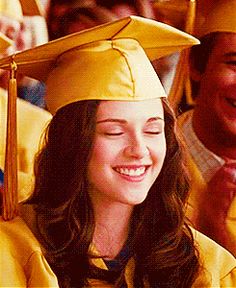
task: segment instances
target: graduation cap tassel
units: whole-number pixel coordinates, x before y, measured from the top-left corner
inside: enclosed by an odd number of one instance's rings
[[[13,59],[12,59],[8,92],[8,100],[7,123],[7,128],[6,147],[5,158],[4,181],[3,204],[3,216],[4,220],[10,220],[14,218],[18,214],[18,210],[17,183],[17,131],[16,126],[17,122],[16,113],[17,88],[16,74],[17,66]]]
[[[195,0],[190,0],[189,3],[188,15],[187,18],[185,30],[186,32],[191,34],[194,32],[194,28],[196,15],[196,9],[197,1]],[[185,85],[186,101],[188,105],[193,105],[195,104],[193,99],[192,97],[192,93],[190,77],[189,65],[187,65],[186,77],[185,81]],[[187,49],[186,52],[186,60],[188,64],[189,62],[189,57],[190,49]]]
[[[180,103],[183,95],[185,92],[187,104],[193,106],[194,102],[191,95],[191,84],[189,74],[189,55],[190,49],[186,49],[181,52],[178,64],[177,65],[175,75],[168,98],[173,107],[177,114],[178,112],[178,106]],[[196,0],[189,0],[186,18],[185,28],[185,32],[192,34],[194,29],[195,20],[196,12]]]

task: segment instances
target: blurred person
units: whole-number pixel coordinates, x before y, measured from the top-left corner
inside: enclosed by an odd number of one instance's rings
[[[219,1],[215,4],[210,14],[205,18],[205,22],[198,29],[196,33],[200,35],[201,45],[192,49],[190,55],[190,76],[192,80],[192,96],[195,102],[195,108],[181,115],[179,119],[190,154],[189,163],[192,178],[188,212],[189,216],[196,228],[210,237],[225,247],[236,256],[236,232],[235,228],[236,220],[236,117],[235,103],[236,99],[236,71],[235,67],[236,45],[236,22],[235,17],[236,5],[236,1],[228,0],[230,1]]]
[[[19,200],[21,201],[27,198],[30,194],[34,179],[33,174],[33,165],[34,157],[39,147],[39,145],[41,134],[45,127],[47,122],[51,119],[51,114],[48,112],[20,99],[17,99],[17,108],[18,116],[17,120],[18,128],[17,130],[18,134],[18,144],[17,149],[18,155],[19,191],[20,189]],[[5,47],[0,47],[0,52],[2,56],[9,54],[24,48],[29,48],[30,45],[27,37],[24,37],[25,34],[21,33],[23,17],[22,9],[19,1],[15,0],[7,1],[1,0],[0,4],[0,32],[10,39],[12,45],[7,50],[3,49]],[[4,172],[6,135],[7,109],[7,100],[8,72],[1,70],[0,75],[0,169]]]
[[[40,287],[188,287],[232,287],[236,285],[236,260],[231,254],[211,240],[188,226],[184,211],[188,190],[181,149],[175,124],[175,118],[170,108],[163,88],[149,60],[198,43],[196,39],[187,34],[161,23],[140,17],[130,16],[114,22],[62,38],[26,52],[17,54],[15,58],[19,71],[27,69],[27,74],[46,81],[47,92],[46,97],[47,106],[54,115],[48,128],[44,146],[36,161],[36,183],[33,196],[27,203],[35,213],[28,223],[42,245],[47,261],[42,254],[42,249],[20,216],[7,223],[0,219],[0,249],[7,260],[1,263],[1,286]],[[0,60],[0,67],[5,64],[5,69],[11,62],[11,58]],[[5,239],[3,246],[1,239]]]
[[[12,40],[12,45],[5,50],[1,50],[1,56],[3,57],[7,55],[8,52],[10,54],[18,50],[19,46],[21,47],[25,45],[27,43],[22,43],[21,34],[20,35],[21,27],[21,22],[23,18],[21,7],[19,2],[17,0],[16,3],[12,2],[12,5],[15,6],[15,9],[11,10],[12,8],[9,3],[7,7],[4,6],[3,0],[2,2],[2,12],[0,9],[0,32],[4,35],[9,39]],[[6,88],[8,84],[8,73],[1,69],[0,74],[0,87]]]
[[[25,9],[24,13],[27,13],[23,18],[21,25],[21,34],[23,39],[23,43],[27,42],[27,48],[25,44],[24,47],[19,47],[18,50],[23,50],[31,48],[48,42],[48,33],[46,19],[46,9],[48,9],[49,1],[44,1],[36,0],[34,6],[29,8],[29,4],[22,2]],[[44,99],[45,89],[44,83],[38,81],[34,79],[30,79],[29,77],[23,77],[22,81],[18,81],[18,96],[23,99],[41,108],[45,108],[45,103]]]
[[[38,15],[36,16],[24,16],[22,25],[21,26],[21,32],[24,39],[27,39],[28,47],[24,47],[28,49],[48,42],[48,34],[46,21],[43,16]],[[28,77],[24,77],[18,84],[18,96],[23,99],[41,108],[45,108],[45,103],[44,99],[45,93],[45,88],[44,83]],[[24,50],[23,48],[19,50]]]
[[[48,24],[49,36],[50,40],[52,40],[76,32],[115,20],[126,16],[133,15],[139,15],[148,18],[154,19],[154,13],[152,4],[150,0],[146,0],[142,1],[138,0],[104,1],[87,0],[83,1],[79,0],[71,0],[67,1],[63,0],[51,0],[50,3],[48,15]]]

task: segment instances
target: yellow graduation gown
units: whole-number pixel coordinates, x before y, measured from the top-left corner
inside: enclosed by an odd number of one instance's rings
[[[52,117],[50,113],[45,110],[38,107],[18,98],[17,101],[17,140],[18,142],[17,147],[18,159],[19,197],[19,201],[25,200],[29,196],[33,182],[33,169],[34,157],[39,148],[39,145],[42,134],[47,124]],[[4,170],[5,153],[6,133],[7,105],[7,91],[1,88],[0,89],[0,168]]]
[[[42,251],[38,242],[23,220],[19,217],[17,217],[11,221],[5,222],[0,216],[0,287],[19,287],[52,287],[59,288],[56,277],[49,266],[42,253]]]
[[[207,185],[194,161],[190,155],[188,155],[187,163],[189,171],[191,176],[190,191],[190,196],[188,202],[189,204],[187,210],[187,215],[194,225],[194,223],[199,214],[199,204],[201,199],[201,195],[206,192],[206,185]],[[236,196],[232,202],[229,210],[227,215],[226,224],[227,229],[230,236],[232,245],[231,244],[229,248],[231,252],[236,256],[236,228],[235,230],[236,224]],[[178,122],[181,127],[188,118],[192,116],[192,111],[188,111],[179,117]],[[224,193],[224,191],[221,192]]]
[[[0,217],[0,287],[53,287],[58,288],[58,283],[56,277],[49,266],[43,255],[41,247],[33,234],[21,217],[17,217],[11,221],[5,222]],[[236,259],[226,250],[207,237],[193,229],[193,235],[199,250],[200,260],[205,270],[198,277],[193,287],[226,287],[236,287]],[[125,277],[127,282],[128,288],[134,288],[133,281],[134,261],[132,258],[126,266]],[[113,285],[105,283],[99,280],[89,279],[91,287],[113,287]],[[94,259],[93,263],[100,268],[107,269],[102,259]],[[147,283],[146,288],[150,287]]]

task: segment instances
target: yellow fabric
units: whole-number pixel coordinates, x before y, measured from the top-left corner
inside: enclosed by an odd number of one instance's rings
[[[51,118],[51,114],[44,110],[25,101],[18,98],[17,101],[17,124],[18,142],[17,146],[18,152],[19,189],[19,201],[25,200],[30,194],[33,182],[33,169],[34,157],[39,148],[40,140],[43,132]],[[0,167],[3,171],[4,169],[6,137],[6,128],[7,106],[7,93],[4,89],[0,89]]]
[[[194,224],[196,217],[197,219],[198,215],[199,211],[198,206],[200,202],[201,196],[206,190],[206,183],[202,176],[200,172],[190,155],[189,154],[188,161],[188,167],[191,177],[190,195],[188,203],[189,203],[187,210],[187,215]],[[235,197],[231,205],[227,215],[226,224],[227,228],[232,240],[231,242],[232,244],[231,252],[235,255],[236,255],[235,245],[236,241],[236,228],[235,230],[236,224],[236,197]],[[191,116],[192,111],[188,111],[179,117],[179,124],[181,127],[186,120],[186,118]]]
[[[197,288],[228,287],[236,287],[236,259],[227,251],[212,240],[207,237],[193,228],[191,228],[195,242],[195,244],[199,252],[199,256],[202,267],[201,271],[199,274],[192,287]],[[135,288],[133,282],[133,274],[135,266],[134,258],[131,258],[128,263],[126,267],[125,274],[126,283],[128,288]],[[103,287],[105,288],[114,287],[113,285],[105,283],[99,280],[91,279],[88,283],[93,287]],[[107,269],[105,264],[102,259],[96,259],[92,261],[96,266],[103,269]],[[146,281],[145,288],[149,288],[149,285]],[[92,252],[96,252],[94,246]]]
[[[53,287],[59,287],[55,276],[42,254],[41,249],[37,241],[29,229],[20,217],[16,217],[14,220],[6,222],[0,217],[0,287]]]
[[[226,1],[222,0],[218,0],[214,5],[211,10],[210,12],[205,18],[202,24],[197,27],[196,28],[195,36],[202,37],[210,33],[215,32],[231,32],[236,33],[236,19],[235,15],[236,7],[236,1],[234,0],[228,0]]]
[[[23,19],[23,14],[20,2],[18,1],[20,0],[0,0],[0,15],[2,15],[15,19],[19,21],[22,21]]]
[[[57,66],[50,74],[46,83],[47,91],[45,100],[49,111],[53,114],[61,107],[67,104],[81,100],[89,100],[93,99],[108,100],[136,101],[155,98],[166,97],[166,94],[159,79],[145,53],[137,41],[133,39],[116,39],[109,41],[99,41],[92,44],[86,45],[79,49],[72,50],[62,55],[57,61]],[[79,58],[79,62],[74,60]]]
[[[212,240],[201,233],[197,231],[192,228],[192,230],[196,245],[199,251],[199,255],[204,269],[194,283],[193,288],[198,287],[198,288],[217,287],[236,287],[236,260],[229,252]]]
[[[6,222],[0,218],[0,287],[58,287],[57,281],[55,276],[51,270],[42,254],[42,251],[39,244],[25,223],[19,216],[13,220]],[[228,252],[216,243],[192,228],[195,241],[199,251],[201,261],[204,269],[194,283],[193,288],[222,287],[236,287],[236,259]],[[134,288],[133,283],[134,260],[132,258],[128,263],[126,268],[125,277],[127,282],[128,288]],[[89,280],[91,287],[109,288],[114,286],[98,280]],[[106,269],[104,262],[101,259],[93,260],[96,265],[101,268]],[[148,283],[145,288],[148,288]]]

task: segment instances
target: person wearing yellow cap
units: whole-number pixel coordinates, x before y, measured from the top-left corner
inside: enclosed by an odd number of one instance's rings
[[[162,23],[140,17],[131,16],[113,22],[61,38],[30,50],[0,60],[0,67],[4,69],[14,69],[29,76],[46,81],[47,92],[46,97],[47,106],[53,116],[48,128],[44,146],[37,158],[36,165],[36,182],[34,192],[31,198],[22,208],[22,215],[43,247],[44,257],[37,241],[30,233],[24,221],[19,216],[9,221],[0,221],[0,239],[5,239],[4,245],[0,245],[5,257],[1,264],[0,286],[36,287],[116,287],[232,287],[236,285],[236,260],[231,254],[203,235],[188,226],[184,214],[184,206],[188,192],[180,144],[175,133],[175,118],[169,106],[164,89],[150,62],[154,59],[198,43],[194,37]],[[3,215],[5,220],[8,206],[4,208]],[[26,212],[27,208],[32,209],[35,214]],[[29,237],[22,242],[25,232]]]
[[[236,50],[236,22],[235,17],[236,1],[228,0],[230,1],[218,1],[214,4],[214,8],[201,24],[196,29],[196,34],[201,38],[201,45],[192,49],[190,56],[191,71],[190,75],[192,79],[192,95],[195,101],[195,105],[194,109],[187,112],[182,115],[179,120],[184,133],[186,142],[190,152],[189,163],[192,174],[192,183],[188,213],[191,220],[198,229],[228,249],[236,256],[236,232],[235,228],[236,220],[236,147],[235,143],[236,137],[236,110],[235,106],[236,96],[236,64],[235,60]]]
[[[51,114],[48,112],[20,99],[17,100],[18,120],[18,163],[19,185],[19,200],[21,201],[26,199],[30,193],[33,180],[33,166],[34,156],[39,147],[39,143],[42,132],[46,126],[47,122],[51,119]],[[8,1],[0,0],[0,28],[1,34],[0,49],[0,53],[2,56],[13,52],[24,46],[25,38],[21,38],[21,24],[23,20],[23,14],[20,2],[15,0]],[[9,75],[2,70],[0,73],[0,169],[4,171],[6,134],[7,108],[7,84],[6,80]],[[12,44],[8,46],[5,44],[7,43]]]

